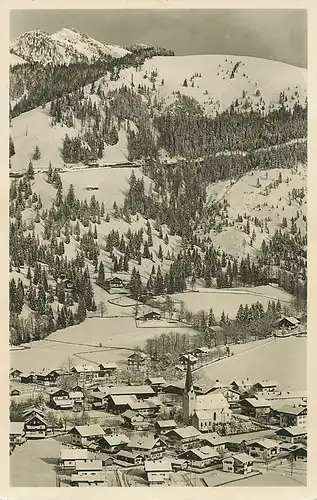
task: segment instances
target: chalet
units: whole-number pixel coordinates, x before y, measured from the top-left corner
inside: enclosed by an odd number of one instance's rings
[[[136,400],[135,400],[128,403],[128,409],[135,411],[139,414],[145,417],[153,417],[158,413],[160,408],[158,404],[151,400],[142,401]]]
[[[83,393],[84,389],[84,387],[78,384],[77,384],[71,389],[73,392],[77,392],[78,391]]]
[[[69,392],[69,398],[73,403],[75,408],[82,408],[84,401],[84,396],[82,392],[80,391],[73,391]]]
[[[173,446],[177,448],[181,448],[183,450],[194,447],[199,445],[201,440],[201,433],[195,427],[191,426],[186,427],[178,428],[167,432],[165,436],[169,443]]]
[[[196,394],[199,395],[206,395],[212,393],[216,391],[220,391],[221,387],[221,383],[218,379],[214,380],[207,377],[204,377],[204,378],[197,381],[194,385],[194,389]]]
[[[81,460],[87,460],[88,458],[88,450],[86,449],[71,449],[67,448],[65,449],[61,449],[60,454],[59,465],[62,469],[67,470],[76,470],[76,462],[80,461]]]
[[[119,414],[124,412],[128,409],[133,409],[131,405],[138,402],[137,398],[133,395],[109,395],[108,398],[107,403],[107,407],[108,411],[114,414]]]
[[[248,377],[244,379],[237,379],[231,382],[230,387],[235,391],[241,394],[250,391],[254,384]]]
[[[51,386],[56,385],[56,382],[59,376],[60,376],[58,372],[54,370],[43,370],[43,371],[36,374],[35,376],[35,380],[38,384],[46,386]]]
[[[150,377],[146,379],[145,384],[146,384],[151,387],[156,394],[161,391],[163,387],[166,383],[165,379],[162,377]]]
[[[241,414],[244,415],[255,418],[268,417],[271,411],[271,406],[270,402],[264,399],[260,398],[245,398],[240,401]]]
[[[293,444],[301,442],[306,439],[307,439],[307,430],[302,427],[298,426],[295,426],[291,427],[284,427],[275,432],[277,438],[285,442],[291,443]]]
[[[167,447],[165,441],[160,438],[156,438],[153,436],[143,438],[137,437],[133,437],[130,442],[127,446],[127,450],[132,452],[141,454],[145,459],[154,460],[163,458],[163,454]]]
[[[98,376],[101,377],[105,377],[113,375],[116,371],[117,369],[117,365],[114,363],[102,363],[98,365],[99,369]]]
[[[21,383],[23,383],[27,384],[34,383],[36,377],[34,373],[21,373],[20,378]]]
[[[63,397],[65,398],[53,398],[52,405],[53,408],[57,410],[71,410],[74,408],[74,404],[73,400],[72,400],[67,397]]]
[[[72,428],[69,432],[71,443],[75,445],[84,447],[88,445],[91,441],[95,441],[99,439],[105,435],[103,429],[99,425],[93,424],[95,425],[88,425],[76,426]]]
[[[75,467],[76,473],[80,475],[91,474],[96,474],[102,472],[102,461],[99,459],[89,459],[83,459],[85,460],[80,459],[75,461]]]
[[[104,436],[98,441],[99,449],[100,447],[101,451],[106,453],[113,454],[118,452],[126,448],[127,445],[130,441],[128,437],[124,434],[118,434],[120,435]]]
[[[129,356],[128,357],[127,362],[128,360],[128,366],[140,368],[140,367],[144,366],[145,362],[146,362],[147,356],[145,353],[138,351],[139,352],[135,352]]]
[[[239,453],[229,457],[223,458],[223,471],[226,472],[241,474],[248,474],[252,472],[254,461],[253,457],[245,453]]]
[[[280,427],[300,426],[305,428],[307,424],[307,405],[297,405],[286,405],[282,407],[275,411],[276,416],[279,418],[279,423]]]
[[[93,409],[103,409],[107,406],[108,394],[101,392],[96,392],[94,391],[91,395],[92,399],[92,403]]]
[[[120,450],[116,455],[116,459],[117,459],[122,462],[125,462],[130,465],[139,465],[144,463],[144,458],[143,454],[139,453],[135,453],[127,450]]]
[[[200,468],[204,468],[209,467],[218,463],[221,463],[221,459],[219,453],[213,447],[207,446],[201,446],[203,447],[193,449],[189,449],[183,452],[179,456],[179,458],[188,461],[191,467]]]
[[[123,280],[120,278],[116,276],[106,280],[106,282],[110,287],[117,288],[123,288],[124,286]]]
[[[171,460],[166,460],[155,461],[145,460],[145,470],[149,486],[154,486],[160,484],[167,485],[170,481],[172,469]]]
[[[137,412],[131,410],[127,410],[121,414],[121,418],[122,417],[124,421],[124,425],[128,428],[135,430],[148,430],[149,426],[149,422],[145,421],[143,416],[138,414]]]
[[[37,416],[37,415],[43,418],[45,418],[45,416],[44,412],[40,409],[36,407],[29,407],[23,411],[23,417],[24,421],[31,416]]]
[[[179,359],[180,359],[180,363],[187,366],[188,362],[190,362],[191,366],[197,365],[196,364],[198,360],[193,354],[187,353],[189,354],[182,354]]]
[[[105,478],[103,474],[90,474],[88,473],[83,475],[77,474],[72,474],[71,477],[71,485],[75,487],[99,486],[105,483]]]
[[[94,366],[90,365],[77,365],[71,368],[71,372],[78,375],[81,378],[87,379],[91,379],[97,376],[98,372],[98,371]]]
[[[263,460],[270,459],[279,454],[280,450],[280,446],[276,441],[265,438],[260,439],[256,439],[247,443],[246,446],[248,453],[253,457]]]
[[[15,396],[20,396],[21,394],[20,390],[16,389],[12,389],[10,392],[10,396],[14,397]]]
[[[212,350],[206,347],[200,347],[196,349],[195,349],[192,354],[197,357],[204,357],[211,353],[210,352]]]
[[[211,432],[213,433],[204,434],[202,438],[202,444],[205,446],[209,446],[219,451],[220,450],[224,451],[226,447],[227,440],[226,437],[222,436],[215,432]]]
[[[24,422],[10,422],[10,431],[9,429],[10,435],[10,444],[15,445],[22,445],[26,440],[26,433],[24,427]]]
[[[150,311],[150,312],[144,314],[141,319],[145,321],[152,320],[160,320],[161,318],[161,314],[158,312],[154,311]]]
[[[67,399],[69,398],[69,393],[68,391],[61,388],[57,389],[50,390],[49,395],[50,401],[50,405],[55,407],[55,401]]]
[[[84,188],[88,191],[94,190],[98,190],[100,188],[96,185],[89,185]]]
[[[15,380],[19,381],[22,373],[24,373],[21,370],[17,369],[12,369],[10,372],[10,376],[9,374],[10,380]]]
[[[277,320],[276,324],[277,328],[281,328],[292,329],[296,328],[300,323],[300,322],[297,318],[284,316]]]
[[[264,381],[260,381],[254,384],[252,389],[253,389],[254,392],[272,392],[276,391],[277,387],[278,384],[274,381],[270,381],[266,380]]]
[[[43,417],[38,413],[32,413],[25,417],[24,424],[25,434],[28,439],[33,439],[44,438],[47,434],[48,425],[44,417]]]
[[[163,435],[172,430],[177,428],[177,425],[175,421],[173,420],[160,420],[155,423],[155,429],[157,433]]]

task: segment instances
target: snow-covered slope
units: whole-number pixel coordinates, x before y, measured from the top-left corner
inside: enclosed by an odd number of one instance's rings
[[[116,57],[121,57],[128,53],[127,50],[115,45],[106,45],[74,29],[64,28],[51,35],[41,30],[32,30],[21,35],[12,41],[10,47],[10,51],[14,54],[28,61],[37,62],[44,64],[69,64],[76,61],[85,60],[90,61],[94,58],[98,58],[106,56]]]
[[[24,64],[27,62],[22,58],[13,53],[10,53],[9,61],[10,65],[10,66],[14,66],[20,64]]]

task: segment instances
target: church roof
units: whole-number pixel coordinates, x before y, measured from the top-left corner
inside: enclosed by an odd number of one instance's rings
[[[213,393],[209,394],[200,396],[197,396],[196,409],[197,410],[212,410],[216,409],[229,408],[229,404],[228,402],[222,393],[218,393],[214,394]]]

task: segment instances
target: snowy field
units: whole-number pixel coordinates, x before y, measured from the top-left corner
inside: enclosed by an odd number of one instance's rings
[[[31,349],[16,351],[11,351],[11,366],[25,371],[32,370],[40,370],[44,368],[59,368],[68,357],[74,357],[76,364],[83,364],[86,360],[94,362],[116,362],[120,364],[125,362],[131,351],[123,349],[102,350],[99,346],[100,342],[105,347],[133,348],[137,346],[142,346],[146,339],[158,335],[172,331],[184,333],[194,333],[195,331],[188,327],[178,327],[174,325],[151,327],[144,326],[137,328],[134,319],[130,317],[124,318],[91,318],[78,325],[53,333],[45,340],[30,343]],[[50,341],[50,340],[69,342],[72,345]],[[96,347],[83,346],[79,344],[88,344]]]
[[[228,314],[229,318],[235,318],[238,309],[241,304],[250,306],[258,301],[263,304],[264,309],[266,309],[269,301],[280,299],[282,305],[290,303],[293,297],[283,290],[268,285],[251,288],[229,289],[200,289],[196,292],[186,292],[172,295],[174,299],[184,302],[186,308],[195,313],[202,309],[207,311],[212,308],[216,318],[220,318],[222,311]]]
[[[277,382],[281,390],[306,390],[307,342],[306,338],[288,337],[288,338],[272,340],[267,343],[263,342],[250,344],[245,344],[247,350],[239,352],[239,347],[232,346],[232,352],[237,354],[231,357],[209,365],[201,370],[203,374],[213,379],[220,379],[225,385],[236,379],[242,379],[248,377],[252,380],[273,380]]]

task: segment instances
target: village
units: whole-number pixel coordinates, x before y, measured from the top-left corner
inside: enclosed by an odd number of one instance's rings
[[[10,445],[11,475],[21,474],[21,466],[26,454],[34,468],[49,454],[49,468],[41,479],[40,468],[36,476],[37,486],[79,487],[84,486],[201,486],[210,487],[236,483],[240,485],[257,485],[259,478],[266,475],[273,485],[305,484],[307,460],[307,391],[284,391],[276,380],[232,380],[230,384],[224,384],[219,380],[195,377],[195,373],[208,357],[209,347],[200,347],[179,357],[178,369],[182,374],[178,380],[169,380],[164,377],[150,374],[148,356],[140,350],[131,353],[127,359],[127,367],[124,373],[118,364],[106,360],[98,365],[72,364],[70,359],[68,368],[26,373],[12,367],[10,374],[11,417],[10,428]],[[296,320],[283,317],[280,322],[290,332],[294,331]],[[148,320],[158,320],[156,313],[152,312]],[[231,354],[228,346],[226,356]]]

